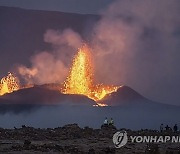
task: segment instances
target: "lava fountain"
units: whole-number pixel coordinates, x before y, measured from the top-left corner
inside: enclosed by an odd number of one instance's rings
[[[9,72],[7,76],[2,78],[0,81],[0,96],[5,94],[8,93],[13,93],[11,92],[16,91],[20,89],[19,82],[18,78],[13,75],[13,74]]]
[[[94,71],[91,54],[90,48],[86,45],[83,45],[78,51],[77,55],[74,57],[72,66],[70,69],[69,74],[65,81],[62,89],[61,92],[65,94],[79,94],[84,95],[97,102],[103,99],[106,95],[116,91],[120,87],[116,86],[106,86],[102,84],[95,84],[94,81]],[[97,103],[100,105],[103,105],[99,103]]]

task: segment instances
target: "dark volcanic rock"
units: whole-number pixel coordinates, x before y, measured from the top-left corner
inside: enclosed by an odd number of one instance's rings
[[[80,138],[82,137],[81,132],[81,128],[76,124],[70,124],[68,125],[64,125],[66,126],[62,127],[63,131],[66,135],[67,138],[75,139]]]
[[[122,105],[129,104],[136,102],[142,102],[149,101],[146,98],[141,95],[131,88],[127,86],[123,86],[121,87],[116,91],[118,92],[114,92],[106,96],[105,97],[102,101],[103,102],[104,102],[109,105],[114,106],[118,106]]]
[[[99,130],[99,135],[102,137],[112,137],[113,135],[117,130],[115,126],[111,125],[102,125],[101,128],[100,132]]]
[[[23,128],[9,129],[0,129],[0,153],[43,153],[63,153],[82,154],[86,153],[91,154],[108,154],[112,153],[116,154],[120,153],[127,154],[135,153],[136,154],[154,154],[165,153],[169,154],[172,153],[177,153],[180,151],[178,145],[174,144],[173,147],[170,143],[154,144],[150,144],[146,145],[145,143],[129,143],[120,149],[116,149],[113,144],[112,139],[113,134],[117,131],[119,131],[112,126],[104,126],[100,129],[94,129],[87,127],[81,128],[76,124],[70,124],[62,127],[54,128],[40,129],[32,128],[34,127],[23,126]],[[128,135],[149,135],[154,136],[163,135],[167,135],[167,132],[160,133],[154,130],[144,130],[136,131],[126,130],[128,133]],[[170,135],[176,135],[172,131]]]
[[[23,149],[28,149],[26,150],[30,149],[31,141],[29,140],[25,140],[24,143],[23,147],[25,148]]]
[[[66,95],[59,92],[61,91],[49,89],[43,86],[43,85],[41,86],[37,86],[30,88],[23,89],[1,96],[0,103],[0,104],[7,105],[19,104],[26,105],[31,105],[35,104],[40,105],[50,104],[51,105],[55,104],[66,105],[77,105],[86,106],[90,106],[97,105],[95,104],[97,103],[90,99],[85,96],[81,95]],[[8,103],[9,102],[11,103]],[[85,102],[87,103],[84,103]]]
[[[89,148],[88,154],[95,154],[95,150],[91,148],[90,150]]]
[[[106,148],[105,148],[101,150],[102,154],[115,154],[115,148],[112,148],[108,147]]]
[[[147,154],[160,154],[158,145],[156,144],[150,143],[152,144],[148,144],[145,151]]]

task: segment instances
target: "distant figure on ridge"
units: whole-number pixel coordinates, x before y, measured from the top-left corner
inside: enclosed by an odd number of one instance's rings
[[[173,128],[174,132],[176,133],[178,131],[178,127],[176,123]]]
[[[104,121],[104,125],[108,125],[108,121],[107,116]]]
[[[167,125],[166,124],[165,130],[166,128],[166,132],[172,132],[172,128]]]
[[[109,122],[109,125],[114,125],[114,122],[112,118],[111,118]]]
[[[164,127],[162,123],[160,126],[160,132],[162,133],[164,129]]]
[[[103,125],[101,125],[101,129],[108,130],[117,130],[115,126],[114,127],[114,122],[113,118],[112,118],[108,120],[107,117],[106,117],[104,121]]]
[[[167,124],[165,128],[167,132],[169,130],[169,126]]]

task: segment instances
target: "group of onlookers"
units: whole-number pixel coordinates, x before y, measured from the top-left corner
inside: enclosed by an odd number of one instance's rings
[[[109,121],[107,118],[107,116],[104,121],[104,125],[114,125],[114,122],[112,117]]]
[[[168,125],[164,126],[162,123],[160,126],[160,132],[164,132],[165,131],[169,132],[169,131],[177,133],[175,132],[178,132],[178,127],[176,123],[173,127],[174,128],[169,127]]]
[[[178,131],[178,127],[176,123],[172,128],[168,126],[170,125],[168,125],[164,126],[164,124],[161,124],[160,127],[160,132],[173,132],[177,133]],[[106,117],[103,124],[106,126],[108,125],[112,125],[113,127],[114,123],[113,119],[112,117],[109,121],[107,118],[108,117]]]

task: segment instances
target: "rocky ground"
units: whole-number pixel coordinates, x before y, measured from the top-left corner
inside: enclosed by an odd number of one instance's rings
[[[81,154],[85,153],[92,154],[104,154],[108,153],[135,154],[180,154],[180,144],[178,143],[174,144],[170,143],[153,144],[141,143],[128,143],[123,147],[119,149],[115,148],[112,139],[113,134],[117,131],[115,127],[103,127],[100,129],[94,129],[87,127],[81,128],[76,124],[70,124],[63,127],[42,129],[36,129],[32,127],[22,126],[22,128],[6,129],[0,128],[0,153],[33,153],[58,153]],[[151,130],[146,130],[136,131],[126,130],[128,133],[128,135],[161,135],[159,132]]]

